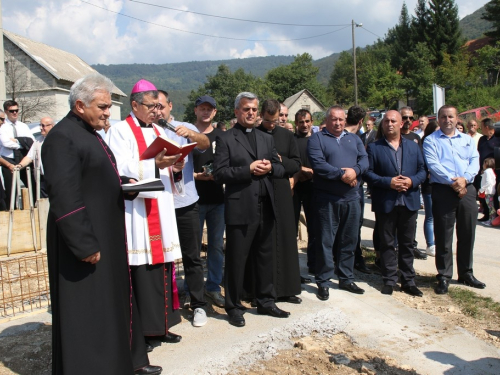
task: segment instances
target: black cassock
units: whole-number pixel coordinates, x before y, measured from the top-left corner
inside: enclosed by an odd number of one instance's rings
[[[139,321],[133,316],[137,310],[133,302],[125,240],[124,204],[120,177],[114,166],[116,162],[112,153],[92,127],[71,111],[47,136],[42,149],[42,157],[50,205],[47,228],[47,251],[53,324],[53,374],[79,375],[102,374],[133,374],[134,370],[149,364]],[[80,260],[100,251],[101,259],[94,265]]]
[[[276,227],[276,239],[273,258],[274,264],[274,286],[277,297],[287,297],[297,295],[301,293],[300,272],[293,201],[289,180],[296,172],[300,170],[301,163],[299,150],[292,132],[281,127],[276,127],[270,133],[263,126],[259,126],[259,130],[269,133],[273,136],[276,150],[282,159],[282,164],[285,169],[285,176],[282,178],[273,178],[274,194],[275,204],[277,208]]]

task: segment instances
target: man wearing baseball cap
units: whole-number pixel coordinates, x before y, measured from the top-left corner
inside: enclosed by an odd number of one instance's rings
[[[223,237],[225,228],[224,211],[224,193],[222,185],[215,183],[212,174],[216,136],[221,134],[222,130],[212,127],[211,123],[217,112],[215,99],[206,95],[198,98],[195,102],[196,128],[208,137],[211,146],[204,152],[193,150],[194,173],[195,183],[199,198],[200,229],[202,232],[205,221],[207,228],[207,265],[208,271],[205,286],[205,295],[211,299],[217,307],[224,307],[224,298],[221,293],[221,287],[223,272]]]

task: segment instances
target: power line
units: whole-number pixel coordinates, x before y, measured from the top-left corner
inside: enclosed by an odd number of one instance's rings
[[[216,18],[246,22],[266,24],[275,25],[287,26],[302,27],[335,27],[348,26],[351,24],[329,25],[305,24],[300,24],[280,23],[267,21],[253,20],[242,19],[215,15],[197,12],[186,10],[169,7],[161,5],[153,4],[136,0],[129,0],[129,1],[150,6],[166,9],[172,10],[180,12],[189,13],[203,16]]]
[[[340,31],[350,26],[348,25],[339,29],[329,32],[321,34],[305,37],[300,38],[275,40],[271,39],[249,39],[229,37],[223,36],[211,35],[192,31],[179,29],[170,27],[145,20],[105,8],[91,3],[83,0],[80,1],[82,2],[107,11],[118,15],[132,19],[149,24],[180,32],[214,38],[220,39],[233,40],[255,42],[286,42],[304,40],[316,38],[332,34]]]
[[[374,33],[362,26],[361,27],[361,28],[377,37],[381,39],[382,39],[381,37]]]

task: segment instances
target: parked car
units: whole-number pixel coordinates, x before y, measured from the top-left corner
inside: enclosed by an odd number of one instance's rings
[[[462,121],[466,122],[472,119],[479,122],[485,118],[491,118],[495,122],[500,121],[500,112],[490,106],[485,106],[462,112],[458,116]]]
[[[384,115],[386,111],[385,110],[381,110],[379,111],[374,111],[369,113],[370,118],[374,123],[377,127],[379,125],[382,120]]]

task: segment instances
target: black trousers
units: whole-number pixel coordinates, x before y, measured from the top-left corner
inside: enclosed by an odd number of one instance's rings
[[[225,309],[228,314],[243,314],[246,309],[241,303],[247,261],[251,261],[254,266],[253,279],[255,283],[254,289],[258,307],[273,307],[276,296],[273,283],[273,248],[274,218],[271,201],[266,199],[256,205],[259,213],[259,221],[246,225],[226,225],[226,258],[224,279],[225,295]]]
[[[13,174],[9,168],[2,166],[2,174],[4,179],[5,191],[5,200],[7,209],[10,209],[11,194]],[[22,169],[20,172],[20,178],[24,185],[28,188],[28,181],[27,176],[26,169]],[[7,157],[2,158],[10,163],[15,164],[15,160]],[[32,187],[34,190],[34,185]],[[34,182],[34,180],[31,181]]]
[[[294,192],[293,198],[295,217],[295,223],[297,230],[296,234],[298,234],[298,228],[300,216],[301,204],[303,207],[307,225],[308,242],[307,247],[307,265],[310,273],[314,274],[315,257],[314,236],[314,220],[312,200],[312,193],[313,193],[312,189],[295,189]]]
[[[434,220],[434,228],[436,251],[435,261],[438,274],[437,279],[450,279],[453,275],[453,255],[452,250],[455,222],[457,231],[457,245],[456,252],[458,276],[462,277],[467,274],[472,274],[473,252],[477,219],[476,190],[472,184],[467,184],[467,193],[463,198],[459,198],[456,192],[449,185],[436,184],[432,184],[432,208]]]
[[[179,239],[180,243],[185,276],[185,281],[188,285],[191,301],[191,307],[193,310],[200,307],[204,308],[207,304],[204,297],[204,281],[203,266],[200,255],[201,234],[198,203],[193,204],[182,208],[175,209]]]
[[[387,213],[376,213],[377,229],[380,241],[379,249],[380,253],[383,279],[385,285],[396,285],[398,278],[398,267],[400,271],[402,286],[411,286],[416,284],[414,283],[415,271],[413,265],[414,260],[413,249],[413,243],[415,235],[416,222],[418,211],[410,211],[404,206],[395,206],[391,212]],[[395,250],[396,242],[396,235],[398,243],[398,250],[397,255]]]

